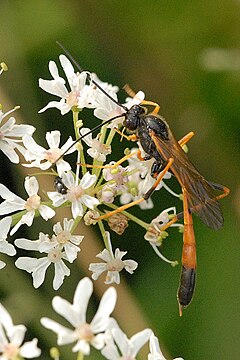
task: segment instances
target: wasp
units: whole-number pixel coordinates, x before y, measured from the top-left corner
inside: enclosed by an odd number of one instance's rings
[[[160,229],[165,231],[170,225],[179,220],[183,219],[184,223],[182,258],[182,266],[180,278],[180,283],[177,295],[180,317],[182,314],[182,309],[187,307],[191,301],[193,296],[195,285],[197,260],[196,259],[196,244],[194,231],[192,214],[196,214],[201,220],[205,224],[212,229],[217,230],[223,226],[223,217],[218,200],[228,195],[230,191],[227,187],[209,181],[204,178],[188,158],[182,147],[194,134],[192,131],[179,141],[176,140],[164,118],[159,115],[160,106],[155,102],[144,100],[138,105],[134,105],[129,109],[111,97],[98,83],[91,79],[91,82],[95,84],[101,91],[124,110],[122,114],[107,120],[76,140],[76,143],[91,132],[110,122],[119,117],[124,117],[123,126],[127,129],[134,133],[129,136],[124,135],[128,140],[139,140],[146,155],[143,159],[139,151],[138,156],[141,161],[154,159],[150,174],[156,178],[154,185],[147,192],[142,198],[122,206],[117,209],[99,217],[99,220],[110,216],[117,212],[122,211],[149,198],[167,171],[169,171],[175,175],[182,189],[183,199],[183,212],[178,214]],[[83,70],[81,67],[63,46],[59,44],[81,73]],[[129,95],[134,96],[134,92],[127,86],[125,89]],[[154,106],[153,111],[149,114],[145,106]],[[216,196],[216,190],[222,193]],[[122,160],[127,159],[126,155]]]

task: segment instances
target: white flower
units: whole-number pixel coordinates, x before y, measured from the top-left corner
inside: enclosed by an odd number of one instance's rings
[[[161,237],[162,227],[169,222],[171,218],[173,218],[176,214],[176,209],[175,207],[171,207],[164,210],[155,218],[151,221],[151,226],[154,228],[155,232],[150,233],[147,232],[144,237],[147,240],[151,242],[157,242],[159,237]],[[176,227],[180,228],[183,227],[183,224],[179,223],[173,223],[175,224],[171,224],[170,227]],[[164,233],[163,236],[164,238]]]
[[[96,175],[92,175],[88,172],[84,175],[80,181],[79,185],[75,183],[74,175],[70,172],[63,174],[62,175],[62,181],[68,190],[66,194],[61,194],[58,192],[49,192],[47,193],[49,197],[53,202],[53,206],[57,207],[61,205],[66,201],[70,201],[72,204],[71,209],[74,220],[77,216],[83,216],[83,204],[88,208],[92,209],[99,204],[99,200],[87,194],[88,189],[93,186],[97,179]]]
[[[134,95],[133,99],[132,97],[127,97],[124,105],[125,106],[129,109],[134,105],[140,105],[142,101],[143,101],[145,97],[145,93],[143,91],[139,91]]]
[[[67,142],[61,147],[59,147],[60,143],[60,139],[61,133],[57,129],[56,131],[46,132],[46,140],[49,146],[48,150],[37,144],[31,136],[27,135],[23,137],[23,143],[27,150],[24,156],[27,161],[31,161],[31,164],[22,164],[26,167],[37,167],[43,170],[49,169],[52,165],[52,164],[56,162],[57,171],[60,177],[62,173],[71,170],[71,166],[65,161],[61,157],[63,153],[67,150],[66,154],[69,154],[75,151],[76,149],[74,146],[70,147],[74,142],[70,136]]]
[[[70,272],[69,268],[64,264],[63,259],[68,260],[64,252],[57,246],[56,246],[48,251],[44,251],[47,255],[46,257],[42,257],[38,259],[29,257],[21,257],[15,262],[15,266],[20,269],[32,274],[33,280],[33,286],[36,288],[40,287],[44,281],[47,268],[52,264],[54,264],[55,275],[53,281],[53,289],[56,290],[62,285],[65,276],[69,276]],[[39,235],[39,240],[34,241],[22,238],[15,240],[15,245],[21,248],[28,250],[39,250],[41,243],[48,241],[48,235],[41,233]]]
[[[35,214],[37,210],[43,218],[46,221],[51,218],[55,215],[55,211],[46,205],[41,204],[41,199],[38,194],[39,186],[37,179],[34,177],[26,177],[24,186],[29,196],[28,200],[24,200],[18,196],[13,193],[2,184],[0,184],[0,191],[1,197],[6,200],[0,204],[0,215],[3,215],[22,210],[26,210],[26,212],[12,229],[10,235],[14,234],[18,230],[21,225],[25,224],[28,226],[32,225]]]
[[[100,253],[95,256],[105,261],[107,263],[93,263],[89,265],[89,270],[93,272],[92,279],[97,280],[100,275],[104,272],[107,271],[105,282],[107,284],[113,283],[120,284],[120,277],[119,272],[124,269],[131,274],[133,274],[133,272],[138,266],[137,262],[133,260],[122,260],[122,257],[127,254],[126,250],[125,252],[121,251],[117,248],[115,251],[115,256],[113,253],[110,237],[110,233],[106,231],[107,242],[109,250],[105,249]]]
[[[16,152],[16,148],[21,154],[25,154],[25,148],[18,143],[22,141],[22,137],[27,134],[32,135],[35,130],[34,126],[19,124],[21,125],[17,125],[14,117],[10,117],[3,125],[1,124],[5,117],[20,107],[17,107],[9,111],[4,114],[0,107],[0,150],[8,157],[11,162],[15,163],[19,163],[19,157]]]
[[[112,118],[118,116],[120,117],[118,117],[107,125],[108,128],[114,128],[118,126],[118,124],[122,124],[124,118],[119,115],[123,114],[124,117],[124,114],[125,110],[119,105],[118,105],[103,93],[99,93],[98,99],[98,105],[96,109],[94,111],[94,116],[104,121]],[[118,101],[117,96],[116,94],[112,92],[108,92],[111,97],[117,101]]]
[[[166,360],[166,359],[163,355],[160,349],[159,342],[156,336],[155,336],[153,332],[150,337],[149,348],[150,348],[150,352],[148,355],[148,360]],[[176,358],[173,360],[183,360],[183,358]]]
[[[6,217],[0,220],[0,252],[6,254],[10,256],[14,256],[16,253],[16,251],[13,245],[8,243],[7,238],[7,236],[11,226],[12,218],[10,217]],[[6,264],[2,261],[0,259],[0,269],[2,269]]]
[[[20,358],[34,358],[40,356],[41,350],[37,346],[37,340],[36,338],[23,344],[24,337],[27,329],[24,325],[13,325],[13,323],[10,315],[1,303],[0,306],[0,360],[11,360]]]
[[[124,359],[135,360],[137,355],[140,350],[149,339],[152,332],[150,329],[146,329],[137,333],[128,339],[125,333],[117,326],[112,328],[108,333],[112,334],[112,339],[109,335],[106,339],[106,346],[102,349],[101,353],[109,360],[122,360]]]
[[[98,135],[94,140],[91,133],[83,138],[83,141],[90,147],[87,151],[88,154],[94,159],[96,159],[101,162],[105,162],[106,160],[106,155],[110,154],[111,152],[111,147],[110,145],[108,146],[100,141],[98,139]],[[80,130],[80,134],[83,135],[89,132],[91,130],[88,128],[83,128]]]
[[[48,256],[37,259],[28,257],[21,257],[15,262],[15,266],[32,274],[34,287],[37,288],[43,283],[47,268],[52,264],[54,264],[55,274],[53,282],[53,287],[56,291],[62,284],[65,276],[70,276],[70,271],[63,260],[68,260],[71,264],[77,257],[77,255],[80,250],[79,246],[84,236],[72,235],[71,232],[75,221],[64,218],[63,223],[63,228],[59,222],[53,226],[54,235],[50,238],[48,234],[39,233],[39,240],[34,241],[22,238],[15,240],[15,245],[26,250],[36,250],[47,255]]]
[[[157,217],[152,220],[147,232],[144,236],[145,239],[149,242],[153,249],[160,258],[166,262],[169,263],[173,266],[177,265],[179,263],[176,261],[171,261],[163,256],[161,253],[158,248],[161,244],[163,239],[167,237],[168,235],[167,231],[162,231],[162,227],[169,222],[171,218],[173,218],[176,214],[176,209],[175,207],[171,207],[162,211]],[[174,227],[183,228],[183,225],[179,223],[175,223],[168,226],[170,227]],[[168,213],[172,212],[172,214]]]
[[[59,101],[51,101],[42,109],[38,112],[42,112],[49,108],[53,108],[55,107],[60,110],[62,115],[66,114],[68,112],[75,106],[80,108],[87,107],[93,107],[95,91],[93,95],[92,87],[86,85],[87,76],[86,72],[79,73],[75,73],[72,65],[68,59],[65,55],[60,55],[59,59],[69,84],[70,89],[69,91],[65,85],[65,80],[59,76],[58,69],[54,61],[49,61],[49,70],[54,80],[49,80],[39,79],[39,86],[45,91],[49,93],[57,96],[62,99]]]
[[[41,324],[56,333],[58,337],[58,345],[63,345],[77,342],[73,348],[73,352],[80,352],[86,355],[90,354],[90,345],[99,350],[104,346],[105,337],[104,333],[108,326],[109,322],[109,317],[114,309],[117,297],[116,290],[112,287],[108,288],[105,292],[100,302],[98,310],[90,323],[86,323],[86,312],[89,300],[93,290],[93,286],[91,280],[88,278],[84,278],[79,283],[76,289],[73,300],[73,304],[69,303],[68,301],[57,296],[53,298],[52,304],[55,311],[66,319],[72,325],[73,329],[67,328],[48,318],[41,318]]]
[[[54,235],[52,235],[51,239],[47,238],[39,245],[39,251],[42,252],[49,251],[54,248],[59,247],[59,249],[65,251],[65,255],[68,261],[72,263],[77,257],[77,253],[81,250],[79,246],[85,236],[75,235],[71,234],[74,223],[73,219],[67,220],[69,219],[63,218],[63,228],[59,222],[53,226]]]

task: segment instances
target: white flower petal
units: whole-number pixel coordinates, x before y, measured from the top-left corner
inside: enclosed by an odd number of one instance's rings
[[[133,335],[130,340],[133,346],[133,350],[131,354],[133,357],[137,357],[136,356],[139,351],[143,346],[149,339],[152,332],[152,330],[150,329],[146,329],[142,331],[137,333],[138,334]]]
[[[80,186],[84,189],[88,189],[90,187],[95,183],[97,179],[96,175],[91,175],[88,171],[83,177],[80,182]]]
[[[79,315],[79,319],[80,323],[82,323],[86,322],[86,312],[89,300],[91,295],[93,291],[93,286],[92,281],[88,278],[86,277],[81,280],[80,280],[78,284],[74,295],[73,302],[74,307],[78,313]]]
[[[58,296],[55,296],[52,301],[52,305],[54,310],[60,315],[66,319],[73,327],[77,327],[78,325],[82,323],[82,322],[76,315],[76,310],[72,304],[71,304],[66,300]]]
[[[41,350],[37,347],[37,343],[38,341],[35,337],[33,340],[24,343],[20,350],[20,355],[24,358],[30,358],[39,357],[41,354]]]
[[[46,205],[40,205],[38,209],[40,214],[41,215],[43,219],[47,221],[49,219],[50,219],[55,216],[55,211],[48,206]]]
[[[114,309],[116,303],[117,297],[116,289],[112,287],[109,287],[105,292],[102,297],[99,307],[91,323],[91,327],[94,333],[100,332],[106,330],[108,324],[108,320],[110,315]]]
[[[91,209],[94,209],[95,206],[99,205],[99,200],[89,195],[86,194],[81,196],[81,202],[86,206]]]
[[[25,178],[25,182],[24,186],[29,196],[29,197],[38,193],[39,187],[38,181],[37,181],[36,177],[32,176],[34,177],[27,177]]]
[[[55,269],[55,273],[53,283],[53,289],[57,291],[62,284],[65,276],[69,276],[70,275],[70,271],[68,267],[65,265],[63,261],[60,261],[54,264]]]
[[[11,226],[12,219],[10,215],[9,217],[6,217],[0,220],[0,240],[4,240],[6,239]]]

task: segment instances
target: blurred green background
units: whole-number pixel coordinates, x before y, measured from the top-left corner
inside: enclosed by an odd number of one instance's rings
[[[167,120],[177,139],[192,130],[196,133],[189,145],[189,157],[207,179],[226,185],[232,190],[230,196],[222,201],[225,223],[224,228],[215,233],[195,218],[198,264],[197,286],[192,303],[179,319],[176,298],[180,267],[172,268],[157,258],[143,237],[144,233],[132,225],[127,230],[124,237],[114,237],[114,246],[129,251],[128,256],[139,262],[139,267],[133,276],[127,278],[123,290],[122,305],[129,316],[126,322],[117,317],[129,336],[140,330],[139,324],[151,327],[159,338],[164,352],[169,359],[181,355],[185,360],[220,359],[239,359],[240,311],[240,272],[239,219],[240,185],[239,181],[240,135],[240,53],[239,44],[240,0],[205,1],[125,1],[50,1],[8,1],[2,0],[0,10],[0,59],[8,64],[9,72],[1,76],[0,100],[5,110],[19,104],[22,109],[14,115],[25,123],[33,124],[37,128],[35,139],[43,142],[46,130],[62,129],[66,138],[71,134],[71,114],[62,117],[57,110],[50,110],[40,115],[37,111],[54,98],[38,88],[38,77],[49,78],[48,63],[50,59],[58,62],[58,57],[61,52],[54,41],[59,40],[65,45],[84,68],[96,72],[101,79],[122,87],[127,82],[136,90],[143,89],[147,99],[161,103],[161,113]],[[50,301],[53,296],[51,272],[47,274],[47,281],[39,290],[33,290],[30,275],[16,270],[8,257],[6,268],[0,272],[0,299],[11,313],[16,323],[25,323],[40,340],[40,346],[54,346],[55,336],[44,330],[38,324],[39,317],[45,315],[57,318],[50,310]],[[1,154],[1,177],[1,182],[23,196],[22,184],[24,176],[19,166],[9,164]],[[83,266],[81,256],[85,256],[90,246],[86,237],[83,251],[80,255],[80,269],[73,266],[73,276],[65,281],[59,293],[70,301],[79,277],[87,273],[87,263]],[[176,204],[176,200],[163,190],[152,197],[156,204],[154,209],[143,214],[137,208],[131,211],[149,220],[165,208]],[[181,260],[181,234],[176,236],[175,232],[165,241],[163,251],[168,258]],[[46,231],[46,224],[38,219],[28,235],[24,227],[17,235],[36,239],[39,231]],[[68,348],[63,350],[63,359],[70,359]],[[120,293],[118,306],[120,314],[121,297]],[[96,260],[89,255],[88,262]],[[173,179],[172,186],[179,190]]]

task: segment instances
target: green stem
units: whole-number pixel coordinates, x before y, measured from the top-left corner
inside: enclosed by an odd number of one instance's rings
[[[108,251],[110,251],[108,243],[106,234],[106,230],[105,229],[102,221],[99,221],[98,224],[100,230],[102,235],[105,246]]]
[[[78,352],[77,359],[78,360],[83,360],[84,358],[84,354],[82,352]]]
[[[75,137],[77,140],[80,136],[79,129],[77,125],[78,119],[78,117],[79,111],[74,109],[72,112],[73,114],[73,123],[74,127]],[[80,161],[81,163],[85,164],[85,158],[82,146],[81,141],[79,141],[79,148],[78,152],[80,153]],[[83,175],[87,172],[87,168],[86,167],[82,167],[82,171]]]

